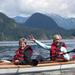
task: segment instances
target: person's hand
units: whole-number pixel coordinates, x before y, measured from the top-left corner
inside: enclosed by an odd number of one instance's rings
[[[15,60],[14,63],[15,64],[19,64],[19,60]]]
[[[66,53],[61,52],[58,54],[62,55]]]
[[[33,35],[31,35],[29,36],[30,40],[35,41],[35,39]]]

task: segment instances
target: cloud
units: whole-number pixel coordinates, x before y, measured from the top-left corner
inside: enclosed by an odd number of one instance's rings
[[[11,17],[20,15],[25,16],[30,15],[36,12],[41,12],[46,14],[49,13],[47,14],[53,13],[58,14],[62,16],[70,16],[68,17],[73,16],[75,15],[75,11],[74,7],[75,5],[75,1],[73,0],[0,0],[0,12],[2,12],[8,15],[8,16],[12,16]]]

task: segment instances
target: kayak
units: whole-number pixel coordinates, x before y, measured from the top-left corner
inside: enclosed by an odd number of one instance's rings
[[[6,75],[11,74],[20,74],[27,73],[40,72],[52,71],[56,71],[70,69],[74,69],[75,67],[75,60],[70,60],[72,61],[60,62],[54,62],[46,61],[38,63],[38,65],[37,66],[27,65],[16,65],[12,63],[6,62],[2,62],[1,60],[0,65],[0,73],[1,75],[4,74],[8,74]]]

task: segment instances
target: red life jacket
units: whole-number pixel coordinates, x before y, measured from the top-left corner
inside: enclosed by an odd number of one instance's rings
[[[52,43],[50,53],[50,59],[53,61],[60,60],[58,61],[63,60],[65,60],[63,55],[60,55],[61,50],[60,49],[61,47],[65,47],[66,49],[66,45],[62,42],[58,43]],[[59,45],[58,46],[58,44],[59,44]]]
[[[75,60],[75,55],[73,55],[72,58],[73,59]]]
[[[28,46],[24,49],[20,49],[20,48],[16,51],[16,55],[14,57],[13,61],[17,60],[22,61],[26,61],[27,59],[27,55],[29,54],[30,57],[32,55],[32,51],[31,47],[27,45]],[[28,54],[26,54],[27,52]]]

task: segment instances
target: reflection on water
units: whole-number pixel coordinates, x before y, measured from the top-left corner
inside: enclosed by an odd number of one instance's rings
[[[15,43],[15,46],[13,41],[13,46],[10,46],[10,45],[8,46],[8,44],[6,43],[7,45],[6,46],[3,46],[3,44],[1,44],[2,42],[0,44],[0,59],[8,59],[11,60],[13,57],[14,56],[15,52],[18,49],[18,44]],[[48,70],[47,72],[38,72],[38,73],[26,73],[26,74],[19,74],[19,75],[75,75],[75,69],[71,69],[71,70],[60,70],[60,71],[53,71],[53,72],[49,72]],[[32,45],[32,48],[33,48],[33,55],[32,58],[35,58],[39,55],[44,59],[45,58],[51,57],[49,55],[50,54],[49,50],[46,50],[40,47],[40,46],[37,46],[37,45]],[[68,40],[64,40],[68,47],[68,50],[74,49],[73,48],[75,47],[75,40],[73,41],[73,40],[70,40],[68,41]],[[70,55],[73,55],[73,53],[70,54]],[[50,41],[48,42],[49,45],[49,42],[52,43]],[[40,59],[40,57],[39,58]],[[9,43],[9,42],[8,43]],[[47,42],[46,42],[47,43]],[[12,44],[12,43],[11,43]],[[4,44],[5,45],[5,44]],[[2,45],[2,46],[1,46]]]

